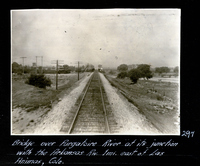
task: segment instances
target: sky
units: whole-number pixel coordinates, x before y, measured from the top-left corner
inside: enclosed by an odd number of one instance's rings
[[[72,9],[44,9],[36,9],[32,10],[11,10],[11,56],[12,62],[16,62],[22,65],[24,59],[24,65],[31,65],[36,62],[36,56],[38,56],[37,61],[37,65],[49,66],[53,65],[54,60],[61,60],[66,64],[74,66],[78,61],[82,64],[93,64],[96,68],[100,63],[105,69],[106,67],[115,68],[121,64],[149,64],[153,67],[159,67],[163,66],[174,67],[180,65],[180,29],[181,13],[179,9]]]

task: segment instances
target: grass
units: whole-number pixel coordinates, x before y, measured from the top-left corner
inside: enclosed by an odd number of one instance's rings
[[[55,87],[46,89],[35,87],[31,85],[25,84],[25,82],[28,76],[16,76],[12,78],[12,106],[15,107],[25,107],[28,112],[36,109],[42,106],[44,107],[48,107],[50,108],[52,104],[52,102],[57,101],[58,101],[60,96],[64,93],[77,82],[77,75],[62,75],[59,80],[58,83],[59,87],[58,90],[55,90]],[[79,77],[81,78],[85,75],[84,73]],[[51,79],[54,79],[53,75]]]
[[[139,110],[139,111],[143,113],[147,110],[153,112],[161,111],[164,106],[169,106],[175,108],[173,109],[177,109],[178,105],[178,95],[177,97],[178,90],[178,86],[176,83],[160,82],[153,81],[147,80],[138,80],[138,84],[132,84],[131,80],[129,78],[123,79],[113,78],[105,75],[111,84],[112,86],[116,87],[121,90],[123,95],[127,98],[129,102],[133,103]]]
[[[178,121],[178,114],[179,110],[178,105],[178,83],[159,82],[147,80],[138,80],[138,84],[132,84],[130,79],[128,78],[123,79],[119,79],[115,77],[107,75],[105,75],[109,82],[121,92],[121,94],[125,96],[128,101],[138,108],[138,111],[146,117],[149,121],[154,126],[162,133],[172,133],[177,134],[179,130],[179,126],[176,125]]]
[[[59,93],[54,90],[50,89],[43,89],[35,87],[31,85],[28,85],[24,83],[17,81],[12,80],[12,102],[13,106],[17,106],[30,108],[26,111],[30,111],[31,109],[35,109],[39,107],[40,106],[46,106],[51,104],[51,100],[55,100],[56,98],[56,94]]]

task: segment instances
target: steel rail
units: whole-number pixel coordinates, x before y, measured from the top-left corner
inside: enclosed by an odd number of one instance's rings
[[[98,72],[99,77],[100,89],[102,102],[104,113],[105,122],[106,126],[105,125],[106,129],[106,132],[110,134],[110,130],[107,117],[107,112],[105,106],[103,95],[101,86],[102,84],[99,73]]]
[[[91,81],[94,75],[94,72],[90,79],[85,91],[80,103],[77,110],[72,122],[68,131],[68,134],[70,134],[74,125],[75,121],[77,118],[78,113],[80,109],[84,99],[87,93],[89,87],[91,83]]]

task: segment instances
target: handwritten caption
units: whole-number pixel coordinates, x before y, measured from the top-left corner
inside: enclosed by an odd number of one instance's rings
[[[37,164],[42,166],[46,164],[60,165],[65,164],[63,158],[65,156],[162,156],[166,153],[164,150],[165,147],[171,148],[179,146],[177,142],[172,139],[165,141],[160,141],[156,139],[151,140],[143,139],[135,139],[122,142],[110,139],[105,140],[101,143],[87,139],[78,142],[70,140],[71,139],[66,139],[60,142],[43,142],[37,143],[28,139],[17,139],[12,143],[11,147],[20,147],[16,152],[17,159],[13,162],[16,164]],[[48,156],[48,161],[43,161],[43,157]]]
[[[184,129],[181,135],[183,137],[190,138],[194,137],[195,131],[185,130]]]

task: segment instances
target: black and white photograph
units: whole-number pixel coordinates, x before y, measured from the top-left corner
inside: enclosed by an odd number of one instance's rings
[[[180,40],[181,32],[181,9],[119,9],[35,9],[11,10],[11,115],[10,119],[11,127],[11,135],[162,135],[180,135],[180,118],[181,114],[180,105],[180,52],[181,44]]]

